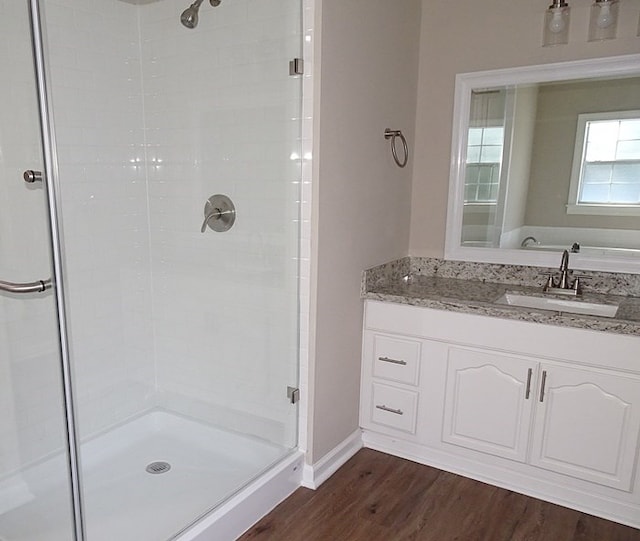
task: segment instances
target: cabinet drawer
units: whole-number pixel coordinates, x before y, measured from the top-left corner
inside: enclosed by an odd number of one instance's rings
[[[416,416],[418,395],[416,392],[400,389],[386,385],[374,383],[373,385],[371,418],[373,423],[379,424],[399,430],[414,434],[416,429]]]
[[[374,355],[373,364],[373,373],[374,377],[395,381],[412,385],[418,385],[420,351],[421,343],[417,341],[395,338],[383,335],[375,334],[373,351]]]

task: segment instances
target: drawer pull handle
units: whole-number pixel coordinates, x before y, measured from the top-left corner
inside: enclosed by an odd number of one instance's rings
[[[386,357],[379,357],[378,360],[389,363],[393,364],[402,365],[407,365],[407,362],[403,360],[398,360]]]
[[[401,409],[397,409],[391,408],[385,405],[376,405],[376,408],[384,411],[398,415],[403,415],[403,411]]]
[[[540,394],[539,401],[542,402],[544,401],[545,393],[545,388],[547,376],[547,372],[545,369],[542,373],[542,380],[540,390]]]
[[[529,368],[528,371],[526,387],[525,398],[527,401],[530,397],[531,385],[532,375],[533,371],[532,368]]]

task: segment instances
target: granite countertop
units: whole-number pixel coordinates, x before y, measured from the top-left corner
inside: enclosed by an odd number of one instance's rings
[[[465,273],[458,273],[464,277],[446,277],[456,273],[440,272],[446,276],[438,276],[437,270],[424,274],[409,271],[416,270],[415,262],[401,260],[365,272],[363,281],[362,298],[467,313],[546,324],[640,336],[640,297],[634,296],[585,291],[577,300],[606,304],[619,304],[616,315],[612,318],[502,305],[494,302],[505,293],[518,293],[530,296],[550,296],[542,293],[541,287],[506,279],[505,282],[489,282]],[[564,301],[576,298],[561,296]]]

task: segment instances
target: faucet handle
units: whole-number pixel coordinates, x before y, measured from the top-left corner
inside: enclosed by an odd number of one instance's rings
[[[543,291],[547,291],[548,290],[556,287],[556,283],[553,276],[553,273],[548,273],[544,275],[548,277],[547,278],[545,284],[543,287]]]
[[[572,284],[572,288],[574,291],[576,295],[580,295],[582,292],[582,284],[583,280],[587,280],[591,278],[591,276],[583,275],[576,275]]]

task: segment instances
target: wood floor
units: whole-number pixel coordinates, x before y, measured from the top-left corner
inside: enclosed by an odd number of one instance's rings
[[[432,468],[363,448],[317,491],[301,488],[242,536],[239,540],[316,541],[393,541],[400,540],[447,541],[640,541],[640,530],[631,528]]]

